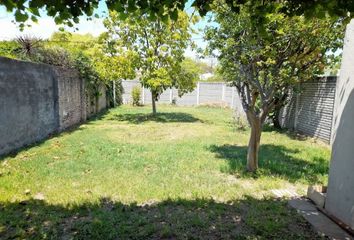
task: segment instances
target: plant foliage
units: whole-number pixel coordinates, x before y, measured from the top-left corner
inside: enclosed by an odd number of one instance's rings
[[[108,30],[108,40],[113,43],[112,52],[119,56],[130,53],[136,57],[134,62],[129,69],[139,72],[139,78],[143,86],[150,89],[152,94],[153,108],[153,112],[156,113],[155,103],[158,99],[161,93],[168,88],[174,87],[178,88],[180,95],[193,89],[195,85],[195,75],[186,69],[182,68],[181,63],[184,58],[184,51],[191,43],[191,31],[190,27],[189,16],[183,12],[179,12],[179,17],[177,21],[169,20],[165,22],[158,19],[154,22],[150,21],[149,16],[143,13],[139,14],[134,18],[126,18],[121,13],[111,12],[109,17],[103,22]]]
[[[245,112],[252,131],[249,147],[248,163],[254,166],[247,165],[249,170],[254,171],[257,167],[258,152],[262,126],[269,113],[273,110],[275,106],[285,100],[290,90],[296,87],[298,83],[311,79],[317,74],[321,73],[326,66],[334,62],[335,58],[334,52],[343,45],[344,19],[334,19],[330,17],[322,18],[313,18],[310,22],[304,16],[296,16],[290,17],[281,13],[268,14],[263,29],[259,29],[252,20],[249,7],[241,8],[240,13],[235,13],[226,5],[219,5],[214,8],[216,12],[215,19],[220,26],[209,28],[206,32],[206,36],[209,41],[209,51],[217,50],[221,71],[225,79],[237,88]]]
[[[121,18],[125,19],[137,13],[148,16],[150,20],[154,21],[159,18],[166,22],[169,19],[176,20],[179,16],[178,11],[184,10],[187,4],[191,3],[199,12],[203,16],[211,10],[211,6],[213,2],[219,3],[219,1],[205,0],[177,0],[173,1],[169,0],[99,0],[77,1],[71,1],[21,0],[1,0],[0,6],[4,6],[8,12],[13,12],[16,21],[22,29],[29,24],[29,20],[36,23],[43,13],[53,18],[57,24],[65,24],[72,27],[80,21],[80,16],[85,16],[89,19],[100,16],[94,10],[98,10],[100,3],[107,6],[110,11],[115,11],[121,14]],[[318,1],[300,0],[225,0],[231,12],[238,13],[241,7],[251,7],[253,10],[251,14],[252,19],[259,22],[266,20],[267,13],[274,13],[280,11],[288,15],[300,15],[304,14],[310,17],[323,17],[327,14],[334,16],[347,16],[348,13],[354,14],[354,0],[341,1],[335,0]]]

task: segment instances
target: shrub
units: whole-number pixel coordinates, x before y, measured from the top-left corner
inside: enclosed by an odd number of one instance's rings
[[[69,52],[65,49],[60,47],[53,46],[51,47],[43,47],[37,48],[33,55],[30,57],[32,61],[44,63],[51,65],[57,66],[61,66],[71,68],[69,67],[74,67],[74,62],[71,57]]]
[[[13,41],[0,41],[0,56],[11,58],[15,58],[16,60],[19,50],[20,52],[21,46],[17,43],[19,42]]]
[[[235,111],[233,117],[234,127],[235,125],[236,130],[242,130],[242,131],[246,130],[248,126],[248,122],[247,121],[246,116],[237,111]]]
[[[140,106],[141,90],[139,86],[135,86],[134,88],[133,86],[132,92],[133,106]]]
[[[21,36],[16,38],[16,42],[19,44],[20,48],[19,47],[20,52],[20,56],[21,54],[23,58],[29,57],[30,59],[32,56],[40,45],[41,45],[42,41],[41,39],[27,35],[28,36]]]

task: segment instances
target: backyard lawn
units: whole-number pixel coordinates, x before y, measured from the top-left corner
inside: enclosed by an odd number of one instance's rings
[[[158,107],[159,114],[153,118],[150,114],[151,107],[136,107],[124,106],[113,109],[81,126],[14,154],[0,159],[0,239],[147,239],[313,239],[317,237],[303,219],[287,206],[287,197],[280,198],[275,196],[275,192],[304,194],[308,185],[314,183],[326,183],[330,153],[329,147],[310,139],[303,139],[293,135],[274,131],[267,127],[262,135],[260,155],[260,168],[256,175],[244,172],[249,131],[239,129],[234,122],[231,110],[227,109],[204,107],[175,107],[166,105]]]

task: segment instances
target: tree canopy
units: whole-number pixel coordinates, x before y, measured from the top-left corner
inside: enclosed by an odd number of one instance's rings
[[[103,22],[108,30],[108,37],[110,41],[114,42],[113,47],[117,54],[122,54],[128,51],[135,53],[137,57],[137,63],[134,69],[139,72],[139,78],[143,86],[151,89],[153,108],[153,113],[156,113],[155,101],[157,101],[161,93],[168,88],[175,87],[179,90],[180,95],[193,89],[195,85],[195,75],[186,68],[182,68],[181,63],[184,58],[184,50],[192,43],[191,38],[190,17],[184,12],[180,11],[178,19],[174,20],[169,19],[165,22],[160,20],[150,21],[149,16],[140,12],[133,18],[124,18],[121,13],[112,11],[110,16]]]
[[[248,170],[255,171],[258,165],[258,152],[262,126],[269,113],[278,104],[286,98],[289,91],[299,83],[313,78],[317,74],[322,73],[325,67],[334,62],[334,51],[342,46],[344,29],[343,19],[327,17],[321,18],[314,18],[309,22],[302,16],[290,16],[280,13],[267,14],[263,30],[259,29],[254,25],[250,16],[252,13],[248,7],[242,8],[238,14],[229,10],[228,6],[218,4],[215,8],[217,27],[210,27],[206,32],[206,36],[209,41],[209,50],[217,50],[221,70],[226,80],[230,81],[231,85],[235,86],[240,96],[243,108],[251,128],[251,135],[248,153]]]
[[[105,3],[110,11],[114,11],[122,13],[122,17],[126,17],[131,13],[141,12],[148,15],[151,20],[169,18],[176,20],[178,16],[178,11],[183,10],[186,6],[188,0],[101,0],[75,1],[66,1],[62,0],[58,1],[34,0],[1,0],[0,5],[5,7],[7,11],[14,12],[16,22],[20,23],[20,27],[25,27],[24,23],[30,19],[35,22],[40,17],[42,12],[53,18],[57,24],[65,24],[72,26],[79,21],[79,17],[85,15],[89,17],[96,15],[95,12],[99,7],[99,3]],[[230,7],[230,11],[239,12],[241,6],[251,6],[253,10],[251,17],[257,19],[265,19],[266,14],[280,11],[286,14],[293,15],[322,16],[328,14],[338,16],[345,16],[349,13],[354,13],[354,0],[341,1],[335,0],[318,1],[300,0],[225,0],[226,4]],[[209,12],[214,1],[210,0],[191,0],[192,4],[199,12],[202,16]]]

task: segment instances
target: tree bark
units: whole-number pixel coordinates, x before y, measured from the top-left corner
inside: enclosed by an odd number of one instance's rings
[[[154,91],[151,91],[152,99],[152,114],[155,115],[156,115],[156,95]]]
[[[258,166],[258,157],[260,144],[260,140],[262,131],[262,126],[261,119],[254,114],[250,113],[248,113],[248,118],[251,128],[251,133],[248,146],[247,161],[247,171],[251,172],[255,172],[257,170]]]

